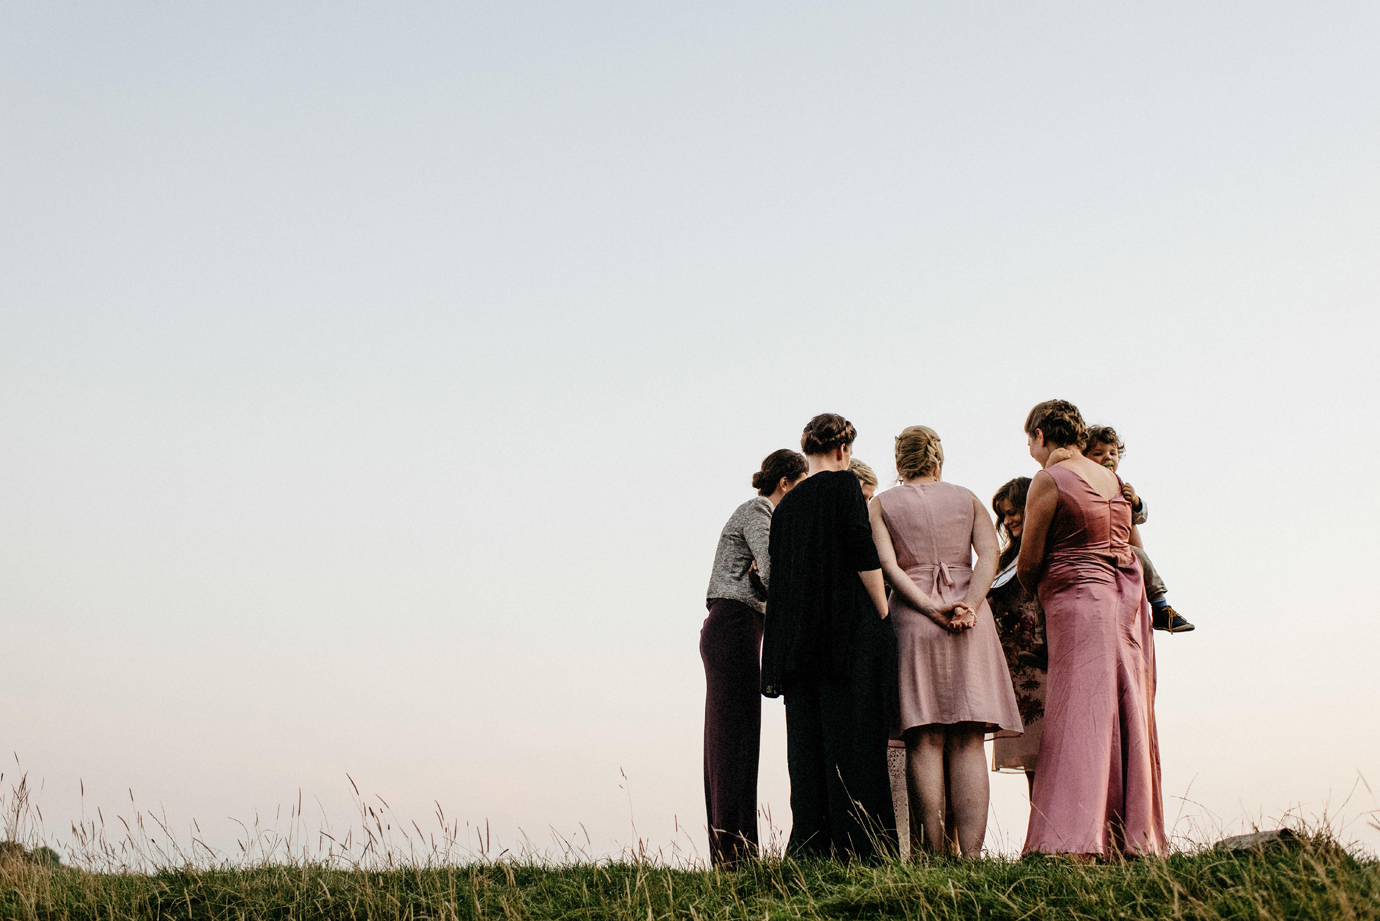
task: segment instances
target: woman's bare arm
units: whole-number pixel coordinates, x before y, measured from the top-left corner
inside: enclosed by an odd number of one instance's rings
[[[964,605],[974,612],[980,608],[995,578],[1000,551],[996,532],[986,508],[976,496],[971,496],[974,507],[974,521],[971,539],[977,557],[973,570],[969,589],[964,600]]]
[[[859,576],[881,618],[886,619],[889,614],[889,607],[882,570],[876,570],[859,571]]]
[[[1035,475],[1030,486],[1025,507],[1021,548],[1017,562],[1017,576],[1022,585],[1033,594],[1036,590],[1044,564],[1045,547],[1048,531],[1058,504],[1058,488],[1052,476],[1042,469]]]
[[[918,588],[897,562],[893,543],[881,512],[880,504],[875,497],[869,505],[869,515],[873,537],[882,565],[882,572],[887,583],[913,607],[947,629],[952,625],[950,615],[957,603],[945,604],[938,602]]]

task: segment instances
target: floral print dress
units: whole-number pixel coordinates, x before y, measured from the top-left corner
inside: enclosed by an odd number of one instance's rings
[[[993,743],[993,771],[1034,772],[1042,735],[1048,658],[1045,634],[1044,616],[1037,599],[1024,590],[1016,578],[1012,567],[999,575],[988,597],[1010,674],[1024,731],[1020,737],[996,738]]]

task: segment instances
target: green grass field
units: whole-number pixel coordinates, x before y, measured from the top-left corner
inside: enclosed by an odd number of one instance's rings
[[[1371,919],[1380,917],[1380,863],[1348,853],[1323,835],[1277,849],[1229,853],[1211,850],[1122,864],[1089,867],[1052,859],[959,861],[942,859],[871,867],[767,861],[730,873],[673,869],[648,863],[598,862],[547,866],[502,862],[371,870],[304,864],[215,869],[170,869],[152,873],[96,873],[11,858],[0,861],[0,919],[134,919],[521,919],[605,918],[612,919],[970,919]]]

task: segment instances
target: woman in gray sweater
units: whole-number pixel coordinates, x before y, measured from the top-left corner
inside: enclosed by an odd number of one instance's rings
[[[761,716],[760,659],[770,568],[768,547],[772,514],[782,497],[804,478],[808,467],[803,456],[787,448],[769,454],[751,480],[759,495],[737,507],[721,531],[707,595],[708,614],[701,631],[700,650],[706,673],[706,699],[704,741],[704,778],[711,858],[715,866],[731,867],[743,858],[755,856],[758,843],[756,815]]]

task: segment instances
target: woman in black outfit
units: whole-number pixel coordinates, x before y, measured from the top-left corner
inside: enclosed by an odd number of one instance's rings
[[[884,582],[859,481],[848,469],[856,429],[840,415],[824,414],[811,419],[802,436],[802,447],[809,465],[809,476],[784,498],[774,514],[770,538],[771,577],[762,666],[762,692],[771,697],[784,695],[793,825],[786,853],[801,857],[855,857],[867,860],[894,846],[894,817],[887,764],[888,738],[897,714],[896,640],[889,621]]]

